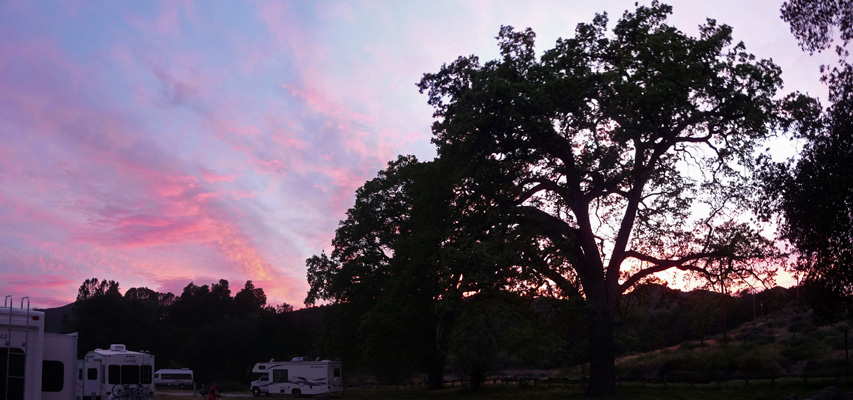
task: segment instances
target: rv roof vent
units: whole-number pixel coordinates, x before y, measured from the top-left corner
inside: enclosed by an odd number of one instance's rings
[[[113,344],[110,346],[110,350],[113,351],[119,351],[123,352],[126,351],[126,346],[123,344]]]
[[[300,362],[304,361],[304,357],[295,357],[291,360],[294,362]]]

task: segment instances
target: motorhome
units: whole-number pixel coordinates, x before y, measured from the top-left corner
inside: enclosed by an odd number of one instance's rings
[[[255,364],[252,371],[257,379],[250,384],[250,389],[256,398],[262,394],[270,395],[277,394],[287,394],[297,397],[304,395],[311,395],[338,392],[343,391],[341,369],[341,362],[328,360],[316,361],[306,361],[302,358],[297,357],[290,361],[276,361],[264,362]]]
[[[73,400],[76,394],[75,373],[77,342],[77,334],[62,335],[45,333],[44,329],[45,323],[44,313],[30,309],[29,297],[23,297],[17,309],[11,296],[6,296],[4,306],[0,311],[0,400]]]
[[[193,371],[187,368],[183,368],[181,369],[161,369],[154,372],[154,382],[156,387],[176,387],[181,389],[192,388],[194,380]]]
[[[124,344],[112,344],[109,349],[98,349],[87,352],[83,360],[78,361],[79,370],[78,375],[78,395],[83,400],[95,400],[119,398],[125,398],[137,400],[148,399],[153,399],[155,388],[153,378],[155,356],[147,352],[129,351]]]

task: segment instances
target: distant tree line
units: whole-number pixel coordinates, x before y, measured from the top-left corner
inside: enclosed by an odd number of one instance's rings
[[[227,281],[199,286],[190,282],[178,296],[145,288],[131,288],[121,294],[118,282],[93,278],[81,284],[71,316],[64,321],[64,332],[79,332],[78,355],[119,342],[136,351],[147,350],[156,356],[156,368],[192,368],[200,384],[212,381],[248,383],[254,363],[271,359],[286,360],[296,356],[343,359],[346,382],[355,383],[359,377],[369,377],[383,383],[407,383],[427,374],[428,359],[418,357],[430,341],[422,334],[417,315],[394,313],[383,315],[383,324],[375,313],[358,312],[349,304],[336,304],[295,310],[287,303],[274,307],[266,303],[265,292],[248,281],[233,297]],[[552,369],[588,364],[588,327],[580,302],[543,297],[529,297],[502,291],[488,291],[460,300],[455,324],[447,334],[447,372],[476,382],[507,369]],[[649,351],[689,341],[723,339],[725,326],[731,329],[752,319],[796,304],[797,289],[775,288],[754,293],[743,291],[731,296],[703,290],[684,292],[658,284],[643,284],[627,295],[616,317],[616,346],[619,355]]]
[[[86,352],[99,348],[108,348],[111,344],[120,343],[135,351],[146,350],[155,355],[156,368],[192,368],[200,384],[215,380],[235,381],[248,383],[254,363],[271,359],[286,360],[296,356],[335,358],[335,354],[321,354],[312,350],[322,328],[319,309],[294,312],[291,305],[283,304],[276,306],[269,305],[264,290],[247,281],[239,291],[233,293],[226,279],[207,285],[188,284],[179,295],[157,292],[147,288],[130,288],[122,294],[117,281],[93,278],[83,282],[79,289],[72,313],[63,323],[65,332],[78,332],[78,356],[82,358]]]

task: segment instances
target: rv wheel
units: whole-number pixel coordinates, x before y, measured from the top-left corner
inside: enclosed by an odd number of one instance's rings
[[[254,397],[259,397],[261,393],[260,389],[258,387],[254,387],[253,389],[252,387],[252,393]]]
[[[301,391],[298,389],[293,389],[292,394],[293,397],[296,398],[300,397],[301,395]]]

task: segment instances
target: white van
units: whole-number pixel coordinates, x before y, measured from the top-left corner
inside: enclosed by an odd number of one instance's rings
[[[193,387],[194,378],[192,369],[183,368],[181,369],[161,369],[154,372],[154,382],[156,387],[176,387],[180,389],[188,389]]]
[[[19,308],[14,308],[12,296],[6,296],[4,306],[0,311],[0,399],[45,400],[73,400],[76,394],[75,375],[77,334],[64,335],[56,334],[48,334],[44,332],[45,320],[43,312],[31,310],[28,297],[22,297]]]
[[[306,361],[302,358],[298,357],[289,362],[279,361],[273,361],[255,364],[252,371],[257,379],[250,384],[250,389],[255,397],[265,394],[269,396],[273,394],[286,394],[296,397],[304,395],[311,395],[338,392],[343,391],[341,369],[341,362],[328,360],[318,361]]]

